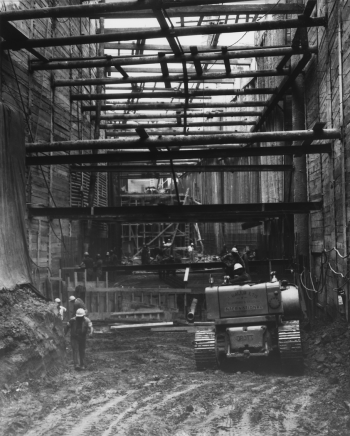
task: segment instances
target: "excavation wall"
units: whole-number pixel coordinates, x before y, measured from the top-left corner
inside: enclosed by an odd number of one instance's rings
[[[0,92],[5,103],[22,114],[26,142],[90,139],[94,136],[94,125],[90,121],[90,116],[82,113],[79,102],[70,102],[71,95],[78,93],[95,92],[95,87],[52,88],[52,79],[88,78],[96,76],[96,70],[86,69],[42,71],[31,71],[28,64],[37,58],[25,50],[19,51],[4,51],[2,59],[2,78]],[[84,234],[87,226],[65,220],[50,220],[43,218],[27,218],[27,243],[32,263],[31,267],[34,281],[37,287],[43,290],[46,277],[50,273],[56,276],[61,260],[64,265],[76,264],[82,257]],[[90,173],[70,174],[68,166],[58,165],[53,167],[37,166],[28,168],[26,175],[26,202],[34,206],[87,206],[90,181]],[[47,38],[95,33],[98,21],[85,18],[72,18],[56,19],[47,18],[12,22],[13,25],[29,38]],[[97,44],[41,48],[37,50],[47,58],[84,58],[96,56]],[[20,2],[7,3],[1,4],[1,10],[13,8],[41,8],[50,6],[80,5],[79,0],[25,0]],[[96,183],[94,201],[95,205],[107,206],[107,175],[100,172]],[[97,239],[106,236],[106,229],[104,225],[98,225],[94,230]]]
[[[350,28],[350,1],[319,0],[311,16],[328,16],[328,26],[308,29],[308,44],[318,46],[318,55],[314,55],[305,70],[304,78],[305,88],[305,127],[310,130],[316,122],[325,122],[325,128],[341,128],[343,133],[343,140],[332,141],[333,155],[322,154],[307,156],[307,189],[308,201],[316,201],[323,200],[323,209],[312,213],[309,220],[309,258],[302,277],[301,285],[313,310],[334,315],[345,310],[348,316],[348,303],[343,306],[338,304],[337,289],[343,289],[346,294],[346,301],[349,302],[349,290],[347,277],[348,267],[349,234],[348,230],[349,210],[349,193],[347,188],[349,176],[349,155],[350,103],[349,96],[350,74],[350,46],[349,42]],[[286,176],[262,181],[262,198],[269,198],[269,201],[277,201],[284,192],[284,201],[291,201],[294,183]],[[288,131],[291,125],[291,108],[290,97],[286,97],[267,122],[269,130],[277,130],[281,127]],[[293,39],[295,32],[281,30],[256,33],[256,45],[289,44]],[[259,68],[275,68],[281,59],[258,59]],[[281,79],[267,79],[259,78],[257,86],[278,86]],[[293,251],[296,252],[299,241],[297,235]]]

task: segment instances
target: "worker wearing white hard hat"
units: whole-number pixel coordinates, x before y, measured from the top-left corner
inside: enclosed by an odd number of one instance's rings
[[[56,306],[57,313],[56,311],[56,313],[58,317],[59,317],[62,321],[64,317],[64,313],[68,310],[66,308],[61,305],[61,300],[58,298],[56,298],[55,300]]]
[[[230,284],[232,285],[239,284],[243,284],[251,281],[251,279],[249,275],[245,270],[242,264],[238,263],[235,263],[233,267],[233,279],[231,275]]]
[[[70,319],[65,328],[65,336],[69,330],[70,332],[70,340],[72,348],[74,366],[76,370],[81,370],[86,369],[85,358],[86,341],[87,335],[92,336],[93,332],[93,328],[91,320],[85,316],[85,310],[82,308],[78,308],[74,317]]]
[[[72,307],[73,313],[73,315],[74,317],[77,311],[77,310],[81,308],[85,310],[85,312],[86,316],[88,312],[87,311],[84,301],[80,298],[75,298],[75,296],[70,296],[69,298],[70,306]]]
[[[234,270],[233,268],[235,264],[240,264],[245,270],[245,264],[239,253],[237,248],[234,246],[231,250],[231,252],[221,257],[222,262],[225,264],[225,275],[229,275],[231,277],[235,276],[234,275]]]

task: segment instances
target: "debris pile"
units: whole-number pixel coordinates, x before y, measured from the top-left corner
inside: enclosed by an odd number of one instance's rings
[[[47,374],[56,374],[65,356],[65,341],[63,335],[63,326],[61,321],[54,313],[54,305],[45,301],[28,288],[19,288],[13,291],[5,290],[0,291],[0,387],[17,381],[21,382],[33,378],[37,379]]]
[[[329,382],[335,384],[339,383],[341,377],[349,378],[350,342],[350,328],[344,319],[340,319],[328,324],[321,322],[316,323],[311,331],[304,331],[303,335],[304,343],[304,352],[306,356],[306,361],[307,371],[315,375],[323,375],[329,377]]]

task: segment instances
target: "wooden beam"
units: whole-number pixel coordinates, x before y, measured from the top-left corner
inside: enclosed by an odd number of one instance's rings
[[[197,75],[197,77],[201,77],[203,73],[203,69],[202,68],[201,63],[197,56],[199,52],[198,53],[198,48],[195,46],[191,46],[190,49],[194,59],[193,60],[193,61]]]
[[[102,105],[100,109],[106,111],[119,110],[167,110],[184,109],[184,103],[175,103],[137,103],[115,104]],[[267,105],[268,101],[245,100],[240,102],[214,102],[192,103],[188,103],[188,108],[196,109],[211,108],[254,107],[262,107]],[[81,108],[83,112],[86,111],[95,111],[96,105],[86,105]]]
[[[303,9],[302,5],[294,3],[288,4],[280,4],[275,2],[264,4],[242,4],[213,6],[209,5],[207,6],[179,8],[176,7],[169,9],[167,13],[170,18],[182,18],[215,16],[219,13],[222,15],[252,14],[264,15],[270,13],[281,15],[298,14],[302,13]],[[105,14],[104,18],[137,18],[141,19],[146,18],[152,18],[152,13],[148,11],[144,10],[143,11],[131,12],[124,12]]]
[[[167,54],[172,54],[172,51],[168,45],[157,44],[141,44],[134,42],[117,42],[115,43],[105,43],[105,50],[131,50],[138,51],[136,50],[146,51],[163,52]],[[233,46],[235,50],[249,50],[254,49],[256,50],[270,48],[285,48],[291,46],[281,45],[262,46],[248,45],[242,45],[237,46]],[[222,52],[221,47],[214,47],[210,45],[197,45],[199,53],[208,52]],[[191,51],[189,45],[182,45],[181,46],[184,53],[190,53]],[[52,58],[52,61],[65,60],[61,58]],[[79,61],[79,58],[75,59]]]
[[[293,171],[293,165],[244,165],[233,165],[225,163],[225,165],[205,165],[183,164],[174,164],[175,171],[179,173],[216,172],[276,172],[280,171],[285,172]],[[81,166],[74,166],[70,167],[70,172],[117,172],[129,174],[136,174],[134,173],[144,174],[149,177],[149,173],[164,173],[171,174],[171,169],[170,165],[133,165],[114,166],[110,165],[103,166],[99,165]]]
[[[165,9],[172,8],[175,6],[183,8],[186,7],[207,5],[208,3],[212,4],[233,3],[235,0],[214,0],[209,2],[204,0],[182,0],[176,3],[172,0],[145,0],[141,1],[137,0],[118,0],[118,2],[98,4],[84,5],[49,7],[30,9],[5,11],[0,13],[0,20],[7,21],[11,21],[26,20],[40,18],[58,18],[81,17],[99,17],[103,18],[105,14],[117,13],[119,12],[124,13],[127,11],[138,11],[143,10],[150,12],[149,10],[161,7]],[[134,18],[134,12],[130,17]]]
[[[231,204],[189,205],[177,205],[173,206],[163,205],[157,207],[153,206],[146,206],[98,207],[91,208],[87,207],[58,207],[54,208],[42,207],[28,207],[28,213],[30,217],[47,217],[53,219],[57,218],[64,219],[104,219],[109,218],[115,221],[130,222],[222,222],[239,221],[244,222],[246,218],[256,218],[257,214],[261,217],[283,217],[289,214],[309,213],[316,210],[322,210],[323,202],[306,202],[304,203],[265,203]]]
[[[174,55],[178,55],[177,56],[182,54],[182,50],[180,48],[175,34],[174,29],[170,29],[165,17],[163,11],[160,6],[153,8],[153,14],[154,16],[157,20],[161,29],[164,33],[164,37],[165,36]]]
[[[71,95],[71,101],[100,100],[121,99],[141,99],[148,98],[152,99],[165,98],[173,98],[186,99],[187,96],[185,92],[181,91],[163,91],[147,92],[114,93],[92,94],[77,94]],[[243,95],[276,94],[276,88],[250,88],[248,89],[219,89],[193,90],[189,91],[189,98],[197,97],[200,98],[206,96],[216,96],[239,95]]]
[[[209,130],[205,130],[197,128],[194,130],[186,130],[186,136],[194,136],[194,135],[198,136],[198,134],[203,135],[224,134],[222,135],[231,134],[237,132],[237,130],[215,130],[213,129]],[[166,136],[183,136],[184,134],[182,126],[181,130],[156,130],[155,128],[151,129],[147,129],[148,133],[153,136],[161,137]],[[119,131],[111,130],[113,131],[106,130],[105,133],[106,138],[112,138],[116,137],[120,138],[129,137],[134,137],[136,136],[135,132],[131,131]]]
[[[161,58],[157,55],[149,55],[118,57],[105,56],[106,58],[75,60],[54,60],[47,62],[32,62],[30,65],[31,70],[47,70],[81,68],[112,67],[119,65],[125,66],[154,64],[163,63],[173,63],[178,64],[184,62],[194,62],[194,60],[198,60],[202,62],[223,61],[226,59],[239,59],[257,57],[266,57],[303,54],[308,53],[317,53],[317,46],[310,46],[308,49],[288,47],[280,48],[267,48],[263,49],[239,50],[231,49],[224,53],[200,53],[195,56],[191,54],[173,55],[164,54]]]
[[[226,57],[224,59],[225,68],[227,77],[230,76],[231,72],[230,60]],[[228,50],[228,48],[226,47],[222,47],[222,54],[225,55],[227,54]]]
[[[86,79],[77,79],[63,80],[61,79],[53,80],[52,87],[73,86],[104,85],[134,83],[153,83],[164,82],[166,86],[170,87],[171,82],[182,82],[184,78],[183,75],[169,75],[169,70],[166,63],[161,63],[162,73],[164,75],[154,76],[140,76],[120,78]],[[189,74],[188,79],[190,81],[199,81],[199,82],[212,80],[257,77],[282,76],[289,74],[289,70],[285,69],[280,70],[274,69],[269,70],[251,70],[234,72],[218,73],[205,73],[200,76],[196,74],[193,75]],[[228,63],[229,71],[231,71],[229,60]]]
[[[90,150],[95,148],[102,149],[133,149],[140,148],[141,145],[147,148],[150,146],[157,148],[178,147],[189,147],[209,145],[240,144],[251,144],[263,142],[276,142],[314,140],[332,140],[341,138],[341,133],[339,129],[326,129],[321,131],[316,132],[312,130],[264,132],[242,132],[232,133],[227,135],[223,134],[206,135],[196,135],[192,137],[182,136],[178,138],[160,138],[153,136],[142,142],[138,139],[128,138],[121,138],[114,140],[87,140],[65,141],[32,143],[26,144],[26,151],[32,153],[58,151],[85,150]]]
[[[136,39],[154,39],[166,37],[165,32],[157,28],[137,29],[109,29],[111,33],[67,37],[47,38],[29,39],[25,41],[15,41],[9,40],[2,43],[2,48],[14,50],[44,47],[49,47],[73,45],[101,43],[116,41],[126,41]],[[212,25],[188,27],[178,27],[174,29],[173,37],[180,37],[194,35],[204,35],[220,33],[228,33],[269,30],[286,29],[304,27],[327,27],[327,17],[317,17],[315,18],[276,20],[220,25]]]
[[[167,63],[163,62],[160,63],[162,73],[161,80],[158,81],[163,81],[165,85],[165,88],[170,89],[171,87],[171,80],[168,80],[169,75],[169,71]],[[163,53],[159,52],[158,54],[159,58],[161,58],[165,55]],[[146,83],[146,80],[138,80],[138,82]],[[109,79],[110,82],[108,83],[111,83],[116,80],[114,79]],[[149,82],[156,83],[156,80],[154,80],[152,81]],[[120,83],[119,81],[117,82],[113,82],[116,83]]]
[[[295,66],[291,72],[290,75],[284,78],[278,88],[277,92],[271,98],[269,104],[263,111],[260,118],[257,123],[252,130],[255,131],[259,130],[268,116],[277,105],[278,101],[280,101],[282,97],[291,86],[297,77],[303,70],[311,58],[313,56],[309,53],[308,53],[303,55],[303,56]]]
[[[180,159],[184,160],[193,159],[205,159],[241,157],[258,156],[278,156],[298,154],[310,154],[331,153],[331,144],[313,144],[308,146],[290,146],[244,147],[216,148],[203,150],[199,149],[164,152],[153,151],[153,152],[144,151],[136,152],[113,152],[96,154],[68,155],[26,157],[26,165],[30,166],[37,165],[67,165],[89,163],[97,163],[116,162],[120,163],[127,162],[139,162],[154,161],[167,159]]]
[[[139,127],[143,129],[154,128],[173,128],[180,127],[178,123],[162,123],[158,122],[153,124],[145,123],[126,123],[116,124],[118,123],[110,124],[99,124],[100,129],[105,130],[120,130],[135,129]],[[253,121],[244,121],[246,120],[238,121],[234,121],[216,121],[210,122],[206,121],[198,122],[187,123],[187,127],[201,127],[224,126],[255,126],[257,122]]]
[[[108,114],[100,116],[100,120],[122,120],[153,119],[176,118],[184,118],[184,113],[180,111],[176,111],[178,112],[172,113],[141,114],[140,113],[132,114],[128,114],[120,113]],[[187,112],[186,115],[189,118],[213,118],[238,117],[257,116],[261,115],[261,111],[216,111],[214,112]],[[91,115],[91,120],[95,119],[95,115]]]

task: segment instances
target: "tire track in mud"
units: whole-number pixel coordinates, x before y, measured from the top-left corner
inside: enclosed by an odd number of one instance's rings
[[[118,418],[111,423],[108,428],[101,436],[113,436],[117,434],[120,436],[125,435],[129,430],[128,421],[135,421],[135,417],[131,416],[128,418],[124,419],[127,415],[137,410],[138,416],[141,411],[141,416],[137,417],[138,421],[142,419],[142,415],[146,415],[149,416],[153,408],[163,406],[167,403],[198,388],[204,386],[204,384],[193,384],[193,385],[184,390],[171,393],[162,398],[160,402],[154,403],[152,400],[158,396],[163,395],[162,391],[156,394],[142,399],[142,403],[147,403],[146,405],[140,408],[138,407],[139,403],[137,401],[120,415],[119,414]],[[114,428],[123,420],[121,424],[118,429]],[[181,385],[179,386],[175,386],[174,389],[178,389]],[[68,435],[71,436],[78,436],[76,435]],[[134,424],[135,422],[130,423]]]
[[[79,424],[71,423],[75,426],[71,429],[66,429],[72,419],[73,408],[69,407],[65,409],[64,413],[52,413],[45,418],[40,424],[26,434],[26,436],[40,436],[51,435],[49,436],[58,435],[65,435],[80,436],[85,429],[90,426],[103,414],[120,403],[128,397],[128,395],[132,395],[134,391],[127,395],[115,397],[111,400],[106,402],[105,397],[102,401],[105,403],[103,406],[99,407],[79,421]],[[88,405],[89,409],[96,407],[96,399],[93,405]],[[78,411],[75,409],[74,414]]]

